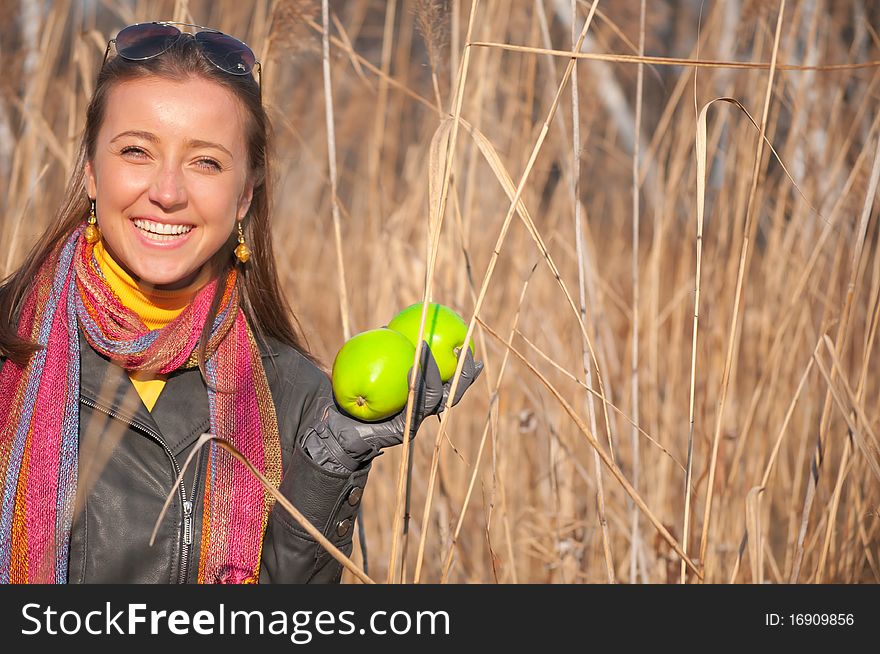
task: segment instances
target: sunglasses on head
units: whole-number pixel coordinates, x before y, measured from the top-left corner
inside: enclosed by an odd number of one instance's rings
[[[156,57],[167,51],[182,37],[193,38],[204,56],[210,63],[227,73],[240,76],[249,75],[256,67],[258,76],[261,74],[261,67],[250,47],[243,42],[220,31],[193,24],[162,21],[158,22],[140,23],[127,26],[108,42],[104,57],[104,64],[109,54],[111,42],[115,44],[117,54],[127,60],[140,61]],[[174,25],[198,28],[195,33],[184,33]]]

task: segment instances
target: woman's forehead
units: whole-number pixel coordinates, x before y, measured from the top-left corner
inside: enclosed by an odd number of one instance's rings
[[[227,88],[213,81],[197,77],[178,81],[155,76],[124,81],[114,85],[108,96],[101,130],[109,140],[119,133],[130,130],[154,133],[160,139],[176,139],[199,140],[223,143],[229,149],[245,150],[245,133],[240,102]]]

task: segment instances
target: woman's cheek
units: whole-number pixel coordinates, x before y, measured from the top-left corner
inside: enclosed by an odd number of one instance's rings
[[[114,195],[122,197],[126,197],[134,193],[140,194],[148,189],[151,177],[149,171],[146,166],[140,166],[122,165],[120,166],[113,166],[106,170],[108,173],[105,188],[108,186],[114,189]]]
[[[228,184],[197,182],[190,186],[188,195],[192,209],[196,210],[205,221],[214,225],[224,225],[229,222],[230,228],[235,218],[235,206],[234,197],[229,191]]]

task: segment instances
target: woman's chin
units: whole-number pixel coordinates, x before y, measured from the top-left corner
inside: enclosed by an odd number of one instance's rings
[[[154,268],[146,274],[139,277],[139,281],[141,285],[147,285],[153,287],[158,290],[177,290],[188,287],[198,280],[202,274],[204,266],[194,270],[172,270],[157,272]]]

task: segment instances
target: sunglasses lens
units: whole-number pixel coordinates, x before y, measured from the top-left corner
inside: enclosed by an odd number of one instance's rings
[[[197,32],[195,38],[200,44],[206,57],[216,66],[228,73],[238,75],[245,75],[251,73],[256,61],[256,57],[250,48],[242,42],[223,33],[207,31]]]
[[[116,37],[116,46],[118,54],[124,58],[134,60],[142,60],[151,58],[163,53],[171,46],[181,33],[175,26],[153,23],[132,25],[121,30]]]

